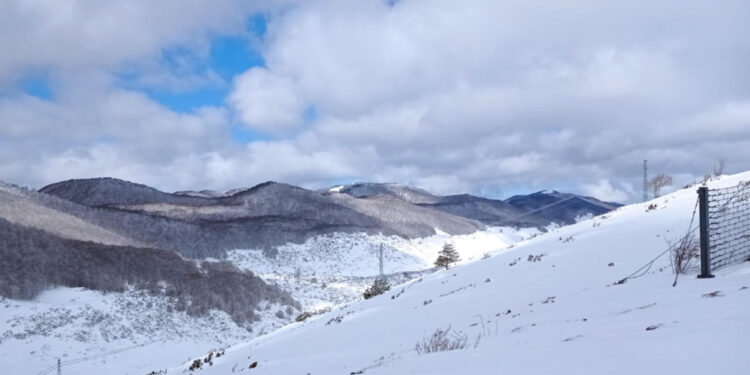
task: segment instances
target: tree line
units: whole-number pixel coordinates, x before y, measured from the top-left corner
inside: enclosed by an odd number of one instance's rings
[[[263,300],[300,308],[299,304],[287,293],[275,286],[269,285],[249,271],[243,271],[226,261],[211,262],[185,259],[174,251],[123,246],[114,246],[64,239],[42,231],[20,226],[0,218],[0,296],[16,299],[32,299],[44,290],[57,286],[79,287],[106,292],[120,292],[130,287],[171,298],[176,309],[194,316],[205,316],[212,309],[225,311],[240,325],[257,320],[255,312]]]

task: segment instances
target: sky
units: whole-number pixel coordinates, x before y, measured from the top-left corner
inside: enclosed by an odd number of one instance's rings
[[[623,203],[640,199],[643,159],[649,159],[649,173],[673,175],[676,189],[709,173],[724,159],[727,174],[747,170],[750,163],[750,2],[743,0],[587,1],[429,0],[261,0],[67,1],[5,0],[0,21],[0,180],[34,188],[65,179],[109,176],[147,184],[166,191],[238,188],[273,179],[313,189],[357,181],[394,182],[418,186],[439,194],[470,193],[497,198],[544,189],[556,189]]]

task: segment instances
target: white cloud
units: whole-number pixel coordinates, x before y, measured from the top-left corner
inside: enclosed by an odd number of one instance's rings
[[[624,202],[631,198],[635,192],[631,185],[621,188],[614,187],[611,182],[605,179],[602,179],[590,184],[584,184],[582,187],[583,194],[596,198],[603,201],[614,202]]]
[[[303,113],[305,109],[305,105],[296,91],[293,83],[290,78],[278,76],[261,67],[256,67],[235,78],[234,90],[228,99],[229,103],[236,109],[241,120],[251,128],[273,132],[301,126],[303,120]]]
[[[367,147],[378,156],[369,175],[384,179],[435,180],[450,176],[476,191],[488,186],[527,185],[552,185],[560,181],[599,186],[602,179],[617,177],[624,181],[638,181],[640,160],[650,158],[654,167],[676,173],[700,174],[715,161],[715,143],[686,123],[701,120],[703,128],[729,129],[717,123],[748,118],[740,106],[728,104],[746,102],[750,91],[733,83],[743,68],[734,66],[736,77],[707,67],[725,67],[727,60],[748,60],[740,45],[747,44],[740,34],[706,21],[716,16],[739,29],[748,29],[740,14],[748,5],[732,0],[710,5],[699,2],[653,4],[645,2],[610,2],[591,4],[546,4],[474,1],[470,5],[448,1],[401,1],[392,6],[380,1],[348,2],[334,1],[305,1],[271,22],[265,50],[269,73],[294,85],[289,90],[317,109],[319,120],[310,131],[319,135],[322,147],[346,144],[356,159],[357,149]],[[623,199],[635,199],[635,192],[614,188],[606,194]],[[750,138],[750,128],[731,128],[734,138]],[[736,150],[728,157],[750,162],[750,152]],[[702,49],[721,53],[696,55]],[[722,107],[725,115],[712,114]]]
[[[0,83],[32,69],[50,69],[60,71],[87,69],[106,69],[131,64],[140,64],[158,58],[165,47],[172,46],[193,49],[204,47],[210,34],[233,33],[244,31],[249,13],[265,5],[263,1],[250,2],[238,0],[220,0],[208,2],[191,0],[141,1],[97,1],[74,0],[59,2],[25,1],[4,1],[0,19],[3,29],[0,33],[0,45],[5,53],[0,54]]]
[[[267,67],[256,67],[234,78],[226,108],[205,108],[192,114],[174,114],[141,94],[117,87],[116,72],[136,71],[141,84],[179,91],[203,85],[222,85],[209,68],[176,72],[159,64],[165,49],[175,46],[187,49],[190,56],[206,55],[212,34],[243,33],[250,11],[266,5],[241,1],[191,2],[173,0],[162,2],[67,2],[54,5],[12,1],[0,17],[0,48],[14,53],[0,53],[0,93],[12,91],[10,82],[33,69],[48,69],[55,83],[55,100],[43,101],[16,93],[0,98],[1,179],[36,185],[86,173],[115,174],[171,189],[237,187],[271,179],[313,186],[349,178],[410,183],[444,192],[513,190],[566,186],[609,200],[636,200],[641,160],[649,159],[653,170],[685,179],[710,172],[717,159],[727,159],[730,173],[750,165],[750,77],[747,73],[750,2],[736,0],[649,2],[645,1],[563,2],[548,3],[477,0],[468,3],[445,0],[360,1],[324,0],[285,2],[281,10],[269,8],[268,31],[260,46]],[[273,138],[240,146],[229,139],[229,126],[235,119]],[[304,112],[313,107],[317,120],[305,121]]]

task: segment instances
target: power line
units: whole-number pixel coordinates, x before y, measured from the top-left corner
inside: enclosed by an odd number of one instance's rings
[[[541,207],[524,213],[518,216],[512,218],[506,219],[509,221],[513,221],[531,214],[556,205],[578,197],[576,196],[571,196],[569,197],[561,200]]]
[[[67,366],[85,362],[115,354],[121,353],[127,351],[140,347],[142,347],[156,342],[159,340],[155,340],[149,342],[135,345],[102,353],[97,354],[69,360],[65,361],[61,361],[59,357],[56,364],[44,369],[35,375],[45,375],[50,374],[57,369],[57,375],[61,374],[61,366]]]

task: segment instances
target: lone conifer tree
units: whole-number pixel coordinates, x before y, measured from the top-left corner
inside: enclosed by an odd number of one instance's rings
[[[453,245],[449,243],[445,243],[441,251],[439,252],[438,257],[434,264],[439,267],[445,267],[447,270],[451,264],[459,261],[460,257],[458,253]]]

